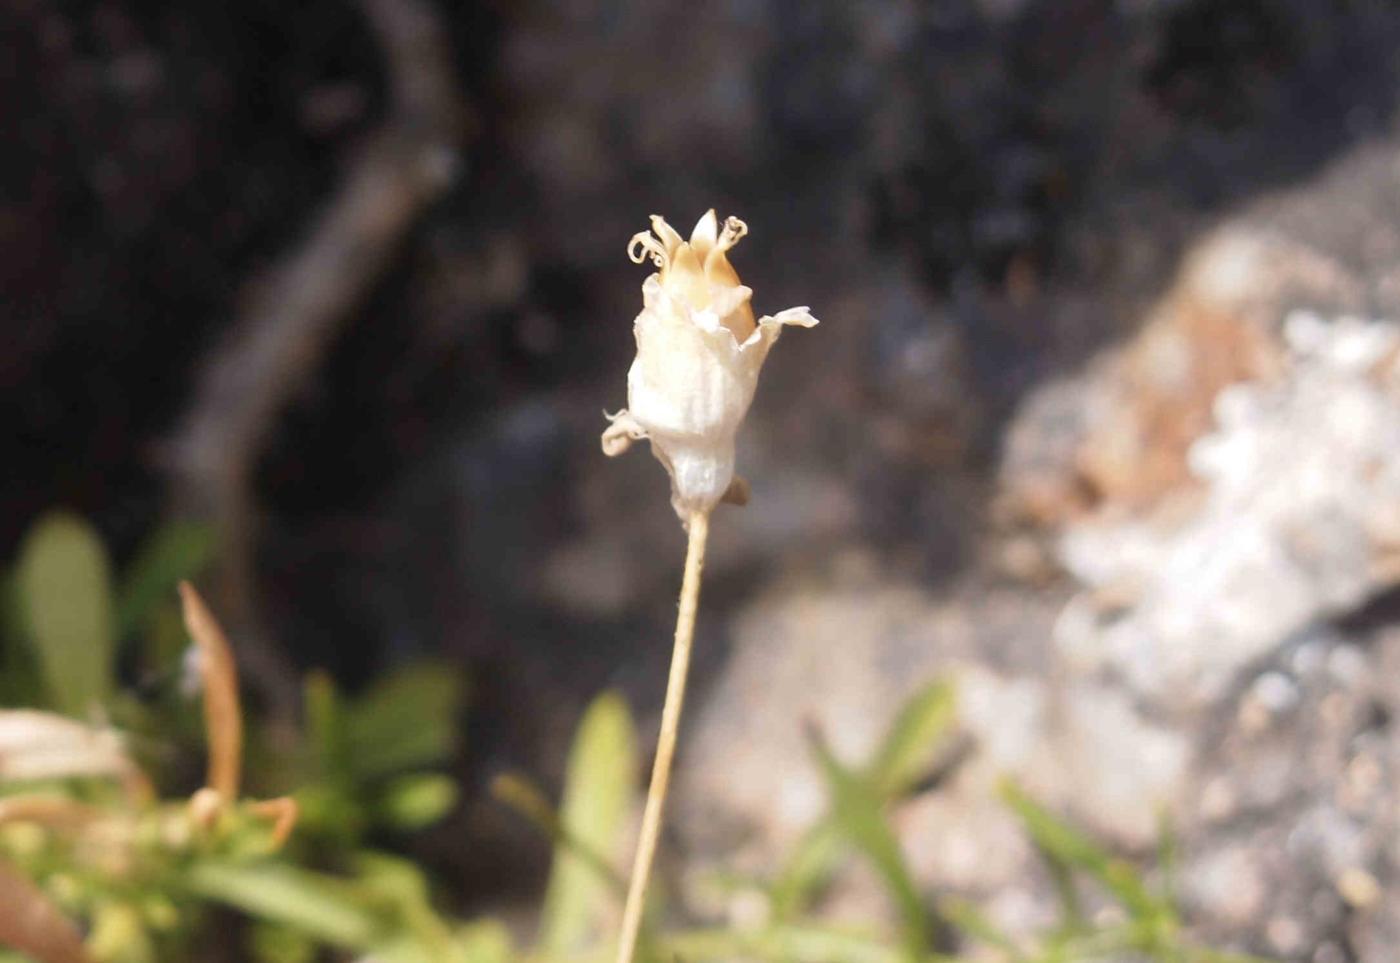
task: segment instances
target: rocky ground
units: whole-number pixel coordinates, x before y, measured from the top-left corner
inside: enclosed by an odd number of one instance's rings
[[[1192,919],[1209,936],[1292,961],[1382,963],[1400,935],[1397,828],[1400,529],[1400,132],[1393,117],[1400,18],[1387,4],[973,0],[928,5],[753,2],[685,6],[578,3],[435,7],[464,100],[460,145],[433,158],[451,185],[412,222],[320,348],[303,359],[250,475],[257,515],[255,604],[276,646],[295,664],[328,664],[353,682],[392,660],[444,650],[476,680],[467,777],[475,787],[503,764],[555,773],[579,706],[604,686],[622,687],[649,726],[658,704],[682,544],[659,468],[642,452],[611,462],[597,452],[602,410],[620,406],[642,271],[624,260],[625,242],[654,210],[680,223],[714,205],[752,226],[734,260],[762,312],[809,303],[823,326],[788,334],[774,352],[739,452],[753,504],[717,517],[672,843],[695,858],[760,862],[795,836],[822,798],[800,731],[812,719],[853,759],[871,745],[901,697],[928,676],[956,676],[972,750],[941,784],[896,814],[921,882],[984,897],[1011,928],[1034,925],[1047,905],[1025,845],[989,791],[1004,772],[1131,853],[1151,847],[1159,805],[1174,812],[1183,842],[1182,884]],[[26,1],[8,32],[28,83],[3,85],[0,102],[26,125],[1,169],[20,189],[0,207],[3,281],[14,319],[0,374],[18,417],[3,492],[6,539],[42,504],[62,500],[91,512],[120,546],[162,512],[173,437],[207,358],[248,319],[246,305],[298,243],[394,104],[373,27],[338,5],[251,5],[246,16]],[[463,901],[531,893],[527,834],[480,797],[453,829]]]

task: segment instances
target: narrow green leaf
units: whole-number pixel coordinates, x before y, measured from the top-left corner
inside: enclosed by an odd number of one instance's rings
[[[1041,852],[1055,890],[1060,909],[1059,935],[1069,938],[1084,933],[1091,925],[1083,909],[1083,904],[1072,866],[1062,860],[1051,858],[1042,847]]]
[[[164,602],[173,603],[176,587],[181,580],[194,578],[211,558],[215,544],[214,530],[210,526],[187,521],[174,521],[161,526],[150,535],[126,571],[117,594],[116,629],[118,637],[125,637],[140,628],[150,614]]]
[[[111,578],[108,556],[95,530],[84,519],[67,512],[55,512],[41,518],[27,534],[18,562],[18,579],[25,622],[52,706],[69,716],[84,717],[107,698],[112,684],[113,663]]]
[[[928,774],[945,744],[945,738],[955,718],[955,690],[949,682],[937,681],[923,688],[905,703],[892,725],[869,770],[869,775],[878,792],[887,798],[902,795]]]
[[[306,674],[303,684],[303,694],[307,742],[321,778],[337,779],[346,777],[348,764],[344,730],[344,713],[340,696],[330,675],[322,670],[312,670]]]
[[[348,949],[369,948],[379,935],[378,922],[370,909],[354,898],[353,887],[346,882],[279,863],[247,865],[203,861],[193,866],[185,879],[189,888],[198,895],[230,906],[261,920],[280,923],[325,942]]]
[[[867,771],[867,778],[882,801],[889,801],[906,793],[921,779],[925,777],[943,749],[948,731],[955,718],[955,694],[952,684],[938,681],[919,689],[902,707]],[[789,920],[804,908],[837,869],[845,847],[841,833],[828,816],[810,828],[795,846],[770,890],[775,917]]]
[[[612,864],[603,856],[570,832],[564,825],[541,789],[519,773],[502,773],[492,781],[490,791],[494,798],[513,809],[529,821],[552,842],[557,851],[568,851],[575,854],[588,865],[597,876],[612,889],[620,900],[625,898],[627,886],[626,881]]]
[[[609,887],[590,863],[589,852],[610,860],[616,854],[636,791],[638,763],[635,728],[625,702],[616,693],[605,693],[594,700],[581,720],[569,757],[560,812],[561,833],[541,915],[540,946],[547,955],[560,955],[581,949],[598,935],[599,922],[613,898]],[[581,844],[577,849],[568,843],[573,838]]]
[[[1157,869],[1160,876],[1158,890],[1162,902],[1175,911],[1177,866],[1178,858],[1178,843],[1173,822],[1170,813],[1164,808],[1158,813]]]
[[[902,924],[902,939],[908,959],[921,960],[927,955],[932,931],[932,919],[908,870],[897,839],[885,818],[881,800],[870,780],[843,767],[831,753],[818,733],[812,732],[811,743],[833,796],[835,821],[838,827],[875,868],[899,910]]]
[[[444,664],[421,662],[402,668],[385,678],[347,707],[343,719],[347,762],[356,779],[366,780],[442,763],[455,749],[458,730],[457,718],[462,702],[463,690],[461,669]]]
[[[836,870],[846,849],[846,841],[833,820],[829,816],[808,829],[795,845],[770,889],[770,897],[775,918],[782,920],[792,919],[805,909],[818,891],[828,882]]]
[[[1160,901],[1155,899],[1138,872],[1131,864],[1113,857],[1090,838],[1059,819],[1037,803],[1012,782],[1007,781],[1002,784],[1002,795],[1019,817],[1034,841],[1048,858],[1085,873],[1100,883],[1128,912],[1132,918],[1157,920],[1163,916],[1165,909]]]
[[[1014,960],[1022,959],[1023,955],[1014,940],[970,902],[959,899],[948,899],[939,903],[939,909],[944,918],[951,924],[981,942],[1001,950]]]

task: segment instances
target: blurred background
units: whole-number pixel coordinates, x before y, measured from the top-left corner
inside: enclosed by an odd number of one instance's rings
[[[478,3],[384,0],[183,4],[8,0],[2,23],[0,199],[0,545],[18,584],[44,524],[91,526],[130,618],[110,632],[114,686],[148,730],[176,688],[183,641],[149,624],[131,585],[169,600],[176,575],[195,576],[237,651],[250,723],[276,735],[305,724],[311,690],[352,700],[429,666],[453,739],[421,760],[451,779],[450,801],[414,832],[364,831],[426,869],[438,907],[462,919],[489,912],[528,934],[551,863],[551,843],[490,791],[501,772],[527,772],[555,798],[584,708],[610,690],[635,720],[639,769],[655,736],[684,544],[662,471],[643,449],[614,461],[599,453],[602,411],[622,407],[643,270],[626,260],[626,241],[657,212],[685,231],[709,206],[751,225],[733,260],[762,313],[806,303],[823,324],[788,334],[770,358],[738,454],[753,502],[717,515],[663,869],[674,918],[741,917],[753,900],[707,896],[687,882],[706,868],[762,874],[823,815],[828,791],[802,732],[812,726],[852,765],[876,750],[902,702],[936,679],[956,688],[957,735],[888,813],[918,891],[964,896],[1016,940],[1055,920],[1055,878],[996,791],[1004,776],[1121,857],[1149,859],[1170,816],[1176,894],[1192,935],[1280,960],[1382,963],[1400,940],[1400,732],[1400,132],[1400,9],[1382,0],[936,0],[932,2]],[[876,883],[857,869],[823,886],[820,918],[885,921]],[[23,597],[6,644],[8,706],[46,705],[25,641]],[[164,759],[172,794],[198,785],[198,768]]]

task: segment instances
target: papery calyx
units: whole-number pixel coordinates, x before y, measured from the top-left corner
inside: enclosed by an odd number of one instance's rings
[[[742,284],[727,254],[747,232],[747,224],[733,216],[721,225],[712,209],[700,219],[687,242],[661,216],[651,216],[652,231],[635,234],[627,249],[636,264],[650,259],[658,270],[643,282],[644,307],[633,323],[638,352],[628,375],[628,408],[608,417],[611,423],[602,436],[603,451],[610,456],[624,453],[634,440],[650,439],[653,452],[671,475],[673,505],[683,521],[698,512],[709,512],[722,498],[743,503],[748,487],[734,474],[735,436],[753,398],[762,364],[785,324],[813,327],[818,322],[804,305],[755,319],[750,303],[752,290]]]

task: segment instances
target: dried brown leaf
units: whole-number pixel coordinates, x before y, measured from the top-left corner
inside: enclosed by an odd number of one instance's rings
[[[63,915],[45,893],[6,864],[0,864],[0,945],[8,946],[42,963],[91,963],[91,958],[84,947],[79,931],[73,922]]]
[[[179,585],[186,628],[198,648],[200,673],[203,685],[204,712],[209,754],[206,785],[226,801],[237,799],[239,789],[243,736],[237,669],[225,634],[203,600],[189,582],[183,582]]]

